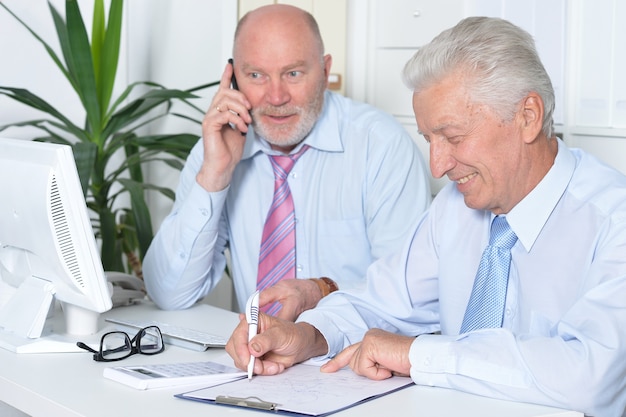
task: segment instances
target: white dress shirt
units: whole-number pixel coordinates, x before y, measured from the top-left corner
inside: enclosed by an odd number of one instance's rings
[[[323,111],[312,131],[303,142],[311,147],[298,160],[288,178],[296,212],[296,278],[328,276],[337,282],[340,288],[352,288],[364,285],[366,269],[375,260],[400,249],[410,230],[430,203],[431,198],[427,171],[419,150],[406,130],[390,116],[368,105],[356,102],[331,92],[326,92]],[[224,251],[228,246],[232,260],[232,276],[240,310],[244,309],[246,300],[256,289],[258,260],[262,231],[273,196],[274,174],[267,154],[273,153],[266,142],[250,131],[247,136],[243,157],[235,170],[230,186],[221,192],[209,193],[197,184],[195,178],[203,159],[202,140],[194,147],[183,170],[172,211],[162,224],[144,260],[144,275],[149,296],[163,309],[186,308],[205,296],[221,280],[226,262]]]
[[[305,312],[298,320],[309,322],[320,330],[328,342],[331,356],[361,339],[368,328],[380,328],[408,335],[441,331],[442,335],[423,335],[415,339],[410,350],[411,376],[416,384],[448,387],[485,396],[573,409],[598,417],[622,417],[626,404],[626,177],[580,150],[569,149],[559,140],[559,150],[553,167],[533,191],[505,216],[519,239],[513,248],[503,328],[476,331],[458,335],[482,252],[488,242],[492,213],[468,208],[453,183],[440,192],[401,252],[373,264],[368,271],[368,288],[360,292],[339,292],[326,297],[315,310]]]

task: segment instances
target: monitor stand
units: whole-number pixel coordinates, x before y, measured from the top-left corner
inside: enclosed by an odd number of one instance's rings
[[[35,339],[22,337],[12,332],[8,331],[0,330],[0,348],[2,348],[17,353],[57,353],[86,352],[77,346],[77,341],[82,341],[97,350],[97,341],[80,338],[66,334],[52,333]]]
[[[54,297],[54,286],[49,282],[33,277],[28,277],[20,286],[13,296],[0,310],[0,347],[18,353],[44,353],[85,352],[75,344],[81,341],[97,349],[99,337],[93,335],[98,331],[98,320],[99,314],[64,302],[60,308],[56,308]]]
[[[19,335],[17,333],[0,328],[0,348],[2,348],[17,353],[67,353],[78,352],[85,353],[86,351],[77,346],[77,342],[80,341],[98,351],[101,334],[99,333],[84,335],[67,334],[65,323],[66,319],[60,308],[55,308],[54,315],[47,320],[41,335],[36,338],[30,338]]]

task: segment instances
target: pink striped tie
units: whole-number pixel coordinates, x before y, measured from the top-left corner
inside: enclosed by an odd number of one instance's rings
[[[289,174],[298,158],[309,148],[305,145],[297,154],[285,156],[269,156],[274,171],[275,179],[274,197],[264,227],[260,249],[257,285],[257,289],[261,290],[272,285],[285,278],[295,278],[295,216],[294,205],[287,179]],[[283,306],[277,302],[260,308],[268,314],[275,315]]]

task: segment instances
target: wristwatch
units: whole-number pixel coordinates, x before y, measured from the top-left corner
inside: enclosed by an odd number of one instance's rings
[[[322,294],[322,298],[339,289],[337,283],[331,279],[327,277],[316,278],[312,279],[319,287]]]

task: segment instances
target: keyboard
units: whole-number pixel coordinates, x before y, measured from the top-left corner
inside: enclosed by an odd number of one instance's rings
[[[185,327],[149,320],[131,320],[112,318],[106,318],[105,321],[119,325],[135,331],[150,326],[158,326],[163,336],[164,343],[196,351],[204,351],[210,348],[222,348],[226,346],[227,339],[221,336]]]

